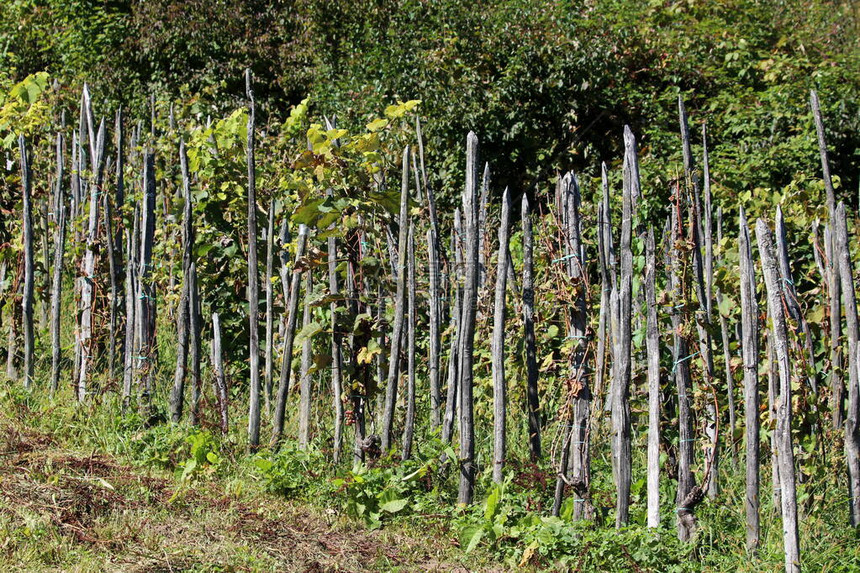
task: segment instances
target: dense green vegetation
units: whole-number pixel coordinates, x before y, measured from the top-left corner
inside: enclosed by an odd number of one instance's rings
[[[171,1],[9,0],[0,18],[0,72],[18,80],[43,69],[72,89],[86,79],[100,96],[99,107],[107,112],[122,104],[144,118],[149,93],[169,102],[192,94],[207,106],[230,110],[242,96],[242,71],[250,66],[258,80],[257,95],[264,110],[279,115],[309,95],[315,112],[338,116],[343,127],[362,125],[367,116],[397,100],[422,99],[434,185],[452,191],[462,176],[456,148],[471,128],[481,137],[501,190],[508,183],[524,189],[542,184],[558,170],[593,171],[599,161],[619,157],[621,125],[631,124],[644,150],[664,148],[676,137],[674,102],[683,93],[691,113],[710,124],[713,161],[727,193],[764,189],[777,192],[795,180],[815,177],[815,147],[808,128],[808,89],[817,88],[829,120],[831,159],[847,190],[858,189],[858,93],[860,17],[854,2],[814,0],[763,1],[749,0],[662,2],[405,1],[341,2],[332,0],[180,2]],[[646,175],[652,188],[665,188],[665,163]]]
[[[702,127],[707,125],[711,192],[723,226],[714,230],[715,286],[722,294],[713,315],[739,324],[737,216],[772,218],[777,205],[785,214],[796,294],[812,332],[818,395],[796,373],[794,430],[804,569],[857,571],[857,530],[848,525],[843,429],[833,426],[831,341],[828,291],[815,255],[823,255],[823,224],[829,221],[808,91],[815,88],[821,100],[837,197],[852,209],[860,200],[860,15],[856,3],[818,0],[687,2],[374,1],[176,1],[8,0],[0,17],[0,151],[10,163],[0,182],[0,356],[4,361],[17,332],[22,235],[18,134],[28,141],[37,208],[36,312],[47,318],[56,214],[47,212],[56,188],[54,138],[62,133],[68,149],[63,187],[72,186],[71,142],[77,131],[83,82],[89,85],[96,118],[107,117],[107,153],[115,169],[119,149],[110,117],[123,109],[125,198],[114,205],[113,232],[131,234],[142,193],[143,153],[154,152],[158,208],[151,279],[159,301],[152,410],[122,407],[122,368],[107,368],[109,269],[104,244],[94,277],[81,274],[87,212],[69,222],[62,317],[63,376],[58,393],[48,392],[51,344],[44,323],[37,331],[34,389],[24,392],[17,377],[2,383],[0,421],[10,437],[5,446],[40,489],[116,477],[124,468],[79,474],[84,452],[98,452],[170,481],[157,492],[122,489],[130,503],[146,503],[149,519],[193,520],[195,502],[210,522],[222,501],[235,513],[262,499],[285,512],[283,500],[333,511],[340,526],[431,535],[427,544],[446,548],[392,561],[326,563],[333,566],[410,569],[432,559],[466,559],[470,567],[519,566],[597,571],[776,571],[783,564],[780,507],[773,505],[767,452],[762,464],[762,535],[758,556],[744,550],[743,426],[725,431],[719,496],[698,506],[699,532],[690,543],[677,541],[675,527],[679,433],[672,378],[678,365],[669,354],[670,287],[659,271],[664,416],[661,422],[661,527],[645,529],[647,405],[644,324],[634,331],[632,525],[615,531],[609,412],[603,410],[606,388],[596,389],[591,415],[593,521],[574,519],[575,495],[567,495],[558,517],[550,516],[577,345],[567,312],[579,291],[564,272],[562,217],[554,203],[560,172],[575,169],[581,186],[584,247],[588,253],[588,338],[598,324],[597,235],[601,161],[608,163],[613,225],[620,221],[624,124],[638,137],[643,196],[634,221],[660,231],[685,181],[678,127],[678,96],[686,102],[692,125],[697,174],[701,175]],[[368,410],[368,432],[379,432],[394,305],[401,155],[405,145],[417,148],[420,121],[428,186],[436,191],[444,251],[452,261],[453,214],[464,185],[465,133],[474,129],[491,168],[486,287],[480,290],[474,368],[478,481],[475,505],[457,505],[457,447],[431,426],[427,376],[428,310],[419,307],[416,444],[412,459],[400,460],[401,409],[393,452],[368,452],[364,463],[349,464],[357,396]],[[298,376],[287,400],[287,438],[278,449],[266,447],[273,415],[266,401],[262,451],[247,453],[248,372],[247,97],[242,73],[251,68],[255,100],[259,279],[264,284],[266,219],[272,213],[276,267],[295,254],[298,225],[312,229],[308,254],[283,268],[313,273],[307,324],[299,324],[290,366],[298,374],[302,343],[309,341],[314,384],[310,447],[297,443]],[[535,294],[544,458],[531,460],[528,450],[522,300],[518,289],[524,258],[518,206],[510,248],[514,278],[507,299],[508,453],[503,484],[492,484],[492,408],[491,337],[498,200],[506,186],[532,200],[535,230]],[[105,555],[97,539],[116,534],[120,550],[132,552],[134,539],[119,532],[123,518],[96,511],[73,538],[64,519],[42,519],[10,507],[32,495],[24,487],[0,507],[0,556],[16,566],[97,569]],[[180,139],[186,146],[196,236],[193,254],[201,299],[204,378],[198,425],[166,423],[176,360],[176,320],[182,289]],[[736,414],[742,420],[740,348],[735,332],[724,349],[714,320],[716,383],[706,386],[702,360],[689,360],[694,372],[698,476],[706,464],[705,413],[714,393],[722,426],[730,415],[721,352],[729,352]],[[96,362],[91,394],[77,404],[71,374],[81,297],[73,285],[83,277],[97,283]],[[426,233],[430,209],[417,161],[406,181],[414,193],[407,212],[414,222],[420,306],[425,304],[429,280]],[[351,338],[340,401],[346,408],[345,453],[336,465],[330,374],[332,334]],[[188,570],[268,569],[284,565],[264,544],[233,563],[180,547],[185,538],[170,541]],[[229,432],[221,436],[208,352],[214,311],[220,315],[230,406]],[[287,293],[277,267],[273,275],[277,385]],[[329,237],[337,240],[340,295],[332,296],[325,276]],[[645,264],[644,238],[632,238],[635,292],[641,293]],[[766,453],[774,425],[765,397],[761,442]],[[119,177],[111,171],[99,190],[116,200]],[[443,369],[455,330],[442,333]],[[792,332],[794,358],[801,363],[800,333]],[[693,317],[694,296],[676,305]],[[360,282],[356,296],[344,295],[349,279]],[[763,355],[760,371],[763,395],[768,367]],[[452,270],[444,296],[454,298]],[[856,216],[849,216],[856,254]],[[89,182],[95,175],[90,166],[79,175]],[[692,318],[683,332],[694,339]]]

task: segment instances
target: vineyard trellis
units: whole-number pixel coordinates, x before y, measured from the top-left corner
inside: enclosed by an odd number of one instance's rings
[[[21,244],[6,243],[0,275],[7,318],[6,375],[30,390],[64,396],[68,387],[81,403],[115,391],[128,411],[136,404],[146,424],[157,424],[165,389],[171,423],[201,424],[213,417],[224,434],[228,431],[228,406],[248,392],[248,448],[260,449],[264,421],[271,423],[270,447],[276,450],[293,435],[289,394],[298,386],[297,439],[303,449],[327,439],[336,465],[352,431],[354,465],[394,452],[407,461],[431,433],[460,446],[441,466],[459,472],[458,502],[472,504],[481,465],[492,465],[492,481],[504,485],[511,442],[519,439],[534,463],[548,455],[555,474],[553,516],[570,506],[573,520],[602,520],[593,488],[595,452],[610,451],[614,487],[614,523],[619,529],[631,523],[633,452],[640,429],[647,433],[647,527],[657,528],[666,509],[660,483],[677,479],[674,507],[679,539],[691,540],[697,529],[697,505],[719,494],[720,468],[745,463],[744,513],[747,550],[754,555],[760,544],[761,453],[770,454],[773,492],[781,507],[786,571],[801,570],[796,437],[828,433],[824,395],[830,393],[831,428],[843,430],[850,524],[860,526],[860,344],[849,219],[832,185],[819,101],[812,91],[811,105],[820,151],[827,213],[823,253],[816,251],[823,287],[816,296],[829,313],[826,330],[811,327],[782,209],[758,214],[753,245],[743,205],[714,204],[706,128],[702,127],[702,173],[697,170],[685,102],[678,99],[682,165],[670,185],[670,199],[655,210],[657,192],[642,185],[637,137],[625,126],[619,209],[613,211],[609,167],[602,163],[600,181],[590,182],[573,173],[557,174],[554,197],[504,188],[497,217],[489,166],[480,180],[479,136],[466,135],[464,189],[458,208],[444,213],[426,174],[421,124],[407,122],[419,102],[399,103],[354,135],[332,122],[308,124],[306,102],[273,134],[260,131],[250,72],[246,76],[247,108],[215,122],[173,117],[162,127],[153,100],[149,134],[117,110],[112,145],[104,118],[97,122],[88,88],[82,90],[79,125],[68,146],[67,126],[50,125],[51,137],[19,138]],[[738,209],[737,249],[727,256],[723,218]],[[257,214],[265,204],[264,286],[259,281]],[[34,331],[34,302],[50,317],[48,333]],[[264,368],[260,371],[260,290],[265,298]],[[44,229],[44,263],[37,273],[34,229]],[[743,455],[737,455],[738,399],[743,403]],[[293,384],[293,350],[301,344],[299,383]],[[647,416],[632,409],[644,381]],[[234,342],[247,335],[247,371]],[[211,338],[208,368],[202,357],[204,332]],[[290,156],[287,167],[257,161]],[[847,368],[847,400],[843,403],[842,358]],[[818,366],[824,361],[832,368],[828,386]],[[565,335],[538,336],[537,331],[561,328]],[[114,380],[116,356],[122,364],[122,381]],[[170,210],[182,212],[179,224],[164,216]],[[484,438],[492,435],[492,453],[484,456]],[[764,416],[761,406],[765,378],[769,382]],[[175,334],[169,353],[160,339]],[[168,385],[163,367],[173,368],[173,384]],[[75,348],[63,347],[72,327]],[[169,178],[178,160],[179,184]],[[50,346],[50,361],[35,355]],[[497,245],[486,237],[497,226]],[[206,401],[208,377],[214,402]],[[115,180],[104,177],[115,164]],[[517,198],[521,228],[515,226]]]

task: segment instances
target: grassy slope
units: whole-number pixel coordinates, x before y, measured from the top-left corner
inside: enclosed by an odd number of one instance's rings
[[[96,447],[84,450],[73,436],[75,428],[52,434],[33,429],[35,412],[6,400],[0,416],[0,570],[125,571],[392,571],[486,569],[493,567],[474,555],[467,558],[436,528],[409,531],[402,526],[372,531],[330,509],[324,510],[263,493],[249,477],[199,479],[193,486],[180,487],[170,472],[132,466]]]

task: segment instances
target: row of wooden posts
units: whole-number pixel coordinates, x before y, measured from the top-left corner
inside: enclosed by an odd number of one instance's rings
[[[719,451],[734,451],[720,436],[722,391],[717,389],[716,345],[712,339],[713,304],[724,296],[714,286],[714,226],[706,136],[703,128],[703,177],[698,179],[684,103],[678,100],[685,175],[675,186],[670,216],[662,230],[662,260],[655,229],[638,222],[637,207],[642,198],[636,140],[630,128],[624,130],[623,194],[618,248],[614,243],[608,176],[604,164],[602,198],[597,205],[596,254],[585,241],[579,184],[574,173],[559,178],[553,205],[558,235],[540,238],[561,251],[557,260],[568,296],[567,337],[573,345],[558,421],[562,430],[553,513],[559,514],[565,494],[573,490],[575,519],[595,519],[595,505],[591,495],[591,453],[602,407],[594,400],[605,394],[611,415],[611,453],[616,490],[616,526],[628,524],[632,468],[631,394],[634,327],[645,325],[648,387],[647,526],[659,526],[660,427],[663,381],[675,381],[679,440],[676,509],[680,538],[690,539],[696,527],[695,508],[708,495],[717,496]],[[459,433],[460,503],[472,502],[476,475],[473,397],[474,350],[479,293],[487,284],[489,169],[479,176],[478,138],[471,132],[466,141],[466,180],[461,209],[455,211],[450,251],[444,249],[433,189],[427,184],[420,124],[416,124],[418,151],[403,150],[399,217],[392,217],[389,251],[396,288],[386,373],[380,359],[376,364],[385,395],[377,411],[382,451],[394,449],[403,355],[406,360],[406,411],[400,448],[403,459],[412,456],[416,418],[416,329],[420,304],[426,309],[429,329],[428,381],[431,424],[447,442]],[[156,210],[155,156],[150,150],[136,151],[142,138],[140,123],[132,133],[129,160],[141,166],[141,201],[134,203],[131,228],[115,228],[114,207],[125,205],[123,114],[116,114],[115,196],[106,193],[105,120],[96,125],[89,92],[83,88],[79,129],[73,136],[71,174],[64,174],[64,136],[57,134],[54,195],[42,211],[55,222],[50,304],[51,390],[57,390],[62,374],[60,335],[63,265],[68,221],[87,218],[76,279],[77,326],[72,378],[79,401],[94,392],[93,371],[98,360],[94,316],[101,248],[105,248],[110,286],[108,368],[111,375],[122,352],[122,399],[129,404],[135,396],[147,416],[156,382],[156,300],[160,290],[152,278]],[[781,509],[787,571],[800,570],[799,540],[792,436],[791,381],[800,377],[818,393],[812,335],[796,296],[782,213],[777,210],[775,233],[762,218],[754,226],[767,309],[768,405],[777,427],[771,439],[773,488]],[[273,422],[271,444],[276,448],[283,438],[302,283],[310,293],[311,272],[299,263],[311,246],[311,232],[304,224],[298,227],[292,261],[283,247],[292,242],[286,217],[280,228],[280,275],[286,309],[280,378],[275,389],[274,373],[273,276],[277,249],[274,205],[269,206],[266,231],[264,367],[260,368],[255,126],[255,104],[248,74],[248,272],[250,356],[248,440],[252,450],[260,447],[262,411],[270,412]],[[831,185],[822,117],[814,91],[811,98],[820,146],[829,221],[824,233],[825,257],[818,262],[829,293],[833,423],[844,430],[852,525],[860,525],[860,434],[856,425],[860,408],[860,339],[846,214]],[[743,208],[738,221],[741,319],[739,340],[743,366],[746,485],[745,508],[747,547],[754,552],[759,544],[760,454],[760,320],[752,242]],[[183,142],[178,144],[183,197],[181,298],[176,310],[177,360],[169,407],[173,422],[183,420],[187,378],[191,384],[190,421],[198,424],[202,394],[202,304],[197,282],[191,178]],[[364,393],[372,373],[357,355],[369,343],[369,333],[344,335],[336,325],[336,303],[332,297],[330,356],[334,459],[340,458],[347,421],[354,427],[353,458],[359,463],[375,442],[366,425],[372,398]],[[507,188],[501,198],[492,322],[493,438],[492,471],[494,481],[502,482],[507,453],[506,300],[509,283],[516,282],[509,245],[513,204]],[[535,319],[534,240],[531,207],[525,193],[521,203],[523,256],[520,289],[525,356],[528,446],[534,460],[542,456]],[[23,196],[23,279],[20,289],[24,387],[34,382],[34,239],[31,171],[26,140],[19,138]],[[379,293],[378,317],[386,294],[360,279],[363,236],[360,231],[327,241],[329,294],[344,294],[352,318],[369,311],[357,294]],[[427,207],[428,300],[419,302],[416,291],[415,222],[408,213],[412,189]],[[228,390],[221,354],[219,316],[211,315],[213,385],[223,431],[228,425]],[[671,305],[671,373],[660,370],[661,328],[655,284],[662,263]],[[312,340],[303,343],[299,437],[304,446],[309,440],[311,379],[308,374]],[[727,318],[720,314],[729,432],[733,436],[736,425]],[[695,477],[694,418],[704,415],[707,445],[700,484]],[[643,285],[634,295],[633,240],[643,241],[646,257]],[[17,322],[13,313],[7,343],[7,375],[17,379]],[[590,268],[599,270],[600,296],[596,336],[591,331]],[[446,366],[442,364],[442,331],[446,317],[452,328]],[[702,412],[695,412],[692,396],[694,385],[710,395]],[[844,384],[840,375],[844,355],[848,372],[847,403],[843,413]],[[339,251],[348,260],[344,286],[337,271]],[[701,378],[693,384],[692,361],[701,362]],[[840,343],[844,314],[847,355]],[[305,326],[311,319],[307,301],[302,309]],[[793,367],[792,355],[802,357],[801,371]],[[717,233],[722,234],[722,217],[718,209]],[[126,339],[115,340],[122,323]],[[10,296],[18,295],[17,278]],[[685,334],[694,324],[696,336]]]

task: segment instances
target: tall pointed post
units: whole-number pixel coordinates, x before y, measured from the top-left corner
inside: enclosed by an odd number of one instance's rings
[[[533,236],[528,197],[524,192],[521,207],[521,216],[523,251],[523,278],[522,289],[524,341],[525,345],[526,379],[526,389],[528,420],[528,441],[530,457],[533,462],[538,460],[541,456],[541,436],[538,387],[538,366],[537,362],[534,317],[533,245]]]
[[[63,257],[65,248],[67,209],[63,191],[63,138],[62,133],[57,133],[57,175],[55,197],[56,195],[55,211],[57,223],[54,244],[54,255],[51,294],[51,333],[52,353],[51,392],[55,393],[59,387],[61,352],[60,338],[61,318]]]
[[[410,151],[408,146],[403,150],[402,161],[402,179],[399,218],[398,220],[399,232],[397,250],[398,254],[397,277],[394,320],[391,338],[391,350],[389,358],[383,417],[381,443],[383,451],[388,451],[392,445],[392,434],[400,371],[400,351],[401,347],[404,321],[404,311],[406,300],[406,270],[407,243],[409,224],[408,204],[409,200],[409,163]]]
[[[648,359],[647,375],[648,385],[648,427],[647,450],[647,525],[650,529],[659,527],[660,495],[659,491],[660,423],[661,403],[660,388],[660,339],[655,286],[656,259],[655,252],[655,242],[653,229],[649,227],[646,242],[645,299],[647,308],[646,317],[646,344]]]
[[[637,160],[635,151],[636,142],[631,130],[625,125],[624,134],[625,150],[623,178],[624,182],[623,193],[621,234],[621,266],[619,286],[620,314],[618,342],[612,400],[612,416],[613,438],[612,458],[616,487],[616,528],[627,524],[629,520],[629,499],[632,475],[632,461],[629,393],[631,371],[632,319],[632,288],[633,258],[631,245],[633,209],[633,187],[638,181],[639,175],[635,168]]]
[[[246,94],[249,101],[249,112],[247,128],[247,150],[246,154],[248,179],[247,198],[247,216],[248,264],[249,340],[250,391],[248,432],[249,436],[249,449],[253,451],[259,447],[260,439],[260,389],[259,354],[259,330],[258,325],[259,297],[257,247],[257,221],[255,159],[255,103],[250,69],[246,69],[245,75],[246,85]]]
[[[493,481],[500,484],[503,480],[503,472],[506,454],[506,444],[507,440],[506,427],[507,399],[505,369],[505,342],[506,298],[508,253],[510,217],[510,194],[507,187],[503,193],[498,235],[499,242],[495,292],[492,344],[493,403],[494,421],[494,438]]]
[[[22,301],[22,318],[24,345],[24,388],[30,388],[33,381],[34,369],[33,297],[34,293],[34,270],[33,225],[31,187],[31,171],[27,146],[24,136],[20,135],[18,140],[19,146],[23,193],[23,232],[24,254],[24,281]]]
[[[479,239],[478,157],[478,138],[472,131],[467,135],[466,182],[463,200],[464,223],[466,232],[465,255],[465,276],[459,337],[460,426],[460,479],[458,495],[458,503],[471,504],[475,484],[473,400],[473,353],[479,276],[478,261]]]
[[[777,422],[776,433],[779,452],[779,467],[781,494],[782,524],[785,559],[785,569],[787,573],[799,573],[801,568],[800,562],[797,505],[793,446],[791,432],[792,407],[791,402],[791,362],[785,312],[785,294],[781,285],[772,234],[763,220],[759,219],[756,224],[756,233],[767,295],[767,306],[771,327],[770,331],[779,378],[779,396],[777,402]]]
[[[744,382],[745,434],[746,464],[746,490],[745,503],[746,525],[746,543],[747,551],[753,554],[758,550],[760,534],[760,493],[759,489],[760,477],[760,420],[759,415],[760,395],[758,385],[759,352],[758,323],[758,305],[756,297],[755,269],[752,254],[749,229],[743,208],[741,208],[739,219],[739,249],[742,351]]]
[[[844,446],[848,473],[849,505],[849,514],[850,522],[853,527],[860,527],[860,324],[858,320],[857,304],[853,279],[853,267],[850,255],[849,238],[844,204],[840,203],[837,208],[834,224],[834,234],[837,262],[840,268],[841,284],[848,342],[848,351],[847,355],[849,378],[848,401],[846,410]]]

